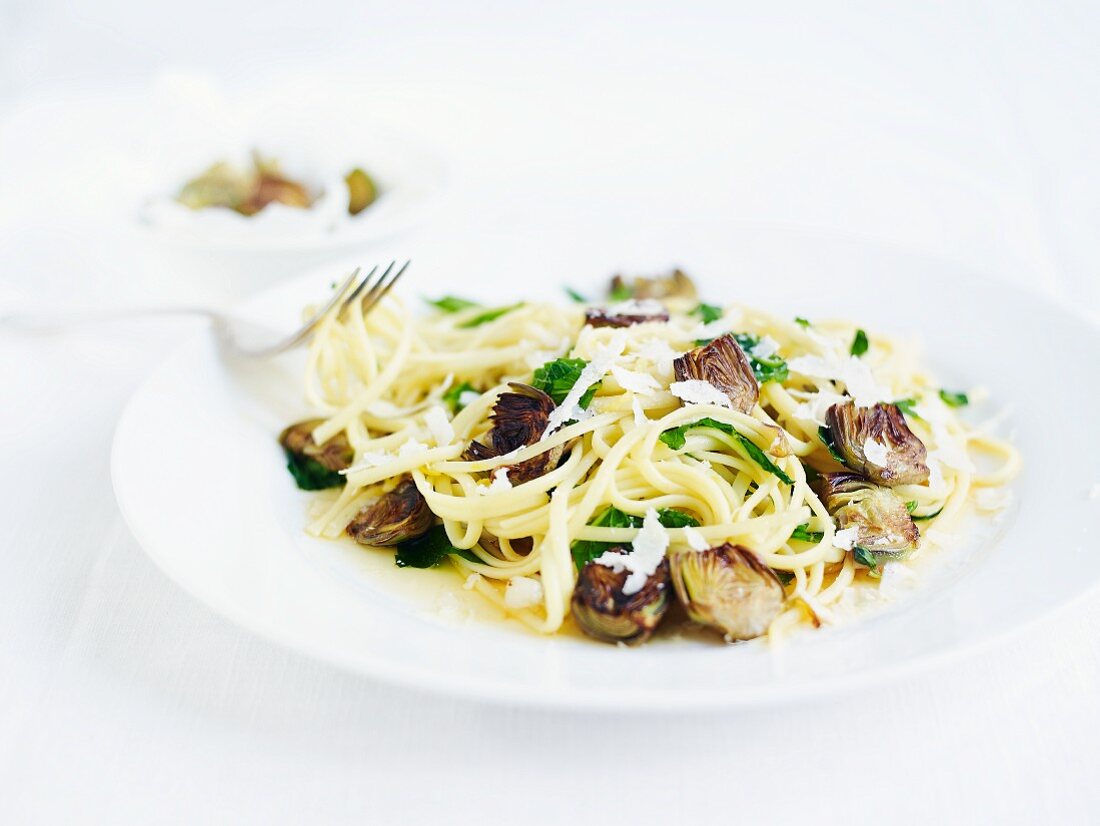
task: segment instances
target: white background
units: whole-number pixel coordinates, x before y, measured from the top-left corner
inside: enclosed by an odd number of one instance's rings
[[[1100,194],[1100,12],[1090,3],[791,4],[765,11],[766,4],[404,3],[135,4],[7,1],[0,5],[0,103],[8,117],[9,142],[0,144],[0,301],[7,307],[109,304],[172,293],[94,227],[82,197],[12,156],[10,135],[49,102],[98,89],[144,90],[165,68],[203,70],[236,89],[283,82],[291,99],[316,83],[348,88],[348,103],[439,146],[454,164],[458,197],[421,234],[498,243],[530,243],[532,254],[569,245],[571,232],[633,237],[698,220],[759,222],[882,241],[962,262],[1030,286],[1084,312],[1096,313]],[[490,707],[410,693],[346,675],[256,640],[194,603],[148,562],[121,523],[109,486],[108,456],[111,431],[127,395],[171,344],[194,327],[182,323],[89,329],[61,338],[0,333],[0,513],[0,822],[192,823],[617,822],[1096,822],[1100,817],[1100,599],[1095,597],[977,657],[867,694],[774,710],[713,716],[613,718]],[[56,103],[56,117],[80,156],[81,122]],[[1057,565],[1057,547],[1035,553]]]

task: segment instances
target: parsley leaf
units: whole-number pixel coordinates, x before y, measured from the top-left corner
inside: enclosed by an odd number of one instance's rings
[[[717,429],[733,437],[752,460],[787,484],[793,485],[793,480],[781,469],[770,460],[764,452],[753,442],[729,424],[706,417],[697,421],[664,431],[660,436],[661,441],[674,450],[682,448],[686,442],[686,431],[696,428],[708,427]]]
[[[507,306],[491,309],[479,314],[457,326],[461,328],[472,328],[495,320],[503,315],[523,306],[522,302]]]
[[[454,313],[466,309],[479,306],[476,302],[453,296],[445,296],[438,299],[424,299],[427,303],[446,313]]]
[[[695,309],[691,311],[691,314],[699,317],[704,324],[708,324],[720,319],[723,315],[723,309],[719,306],[700,303]]]
[[[570,287],[566,286],[564,289],[568,296],[576,303],[587,303],[587,299],[578,292]]]
[[[844,458],[837,449],[835,443],[832,433],[827,426],[821,425],[818,430],[819,438],[827,448],[829,452],[835,460],[841,464],[846,466],[847,464]]]
[[[287,468],[293,477],[299,489],[312,491],[343,486],[346,481],[344,475],[329,469],[314,459],[285,451],[288,461]]]
[[[952,407],[961,407],[969,404],[969,400],[967,394],[960,392],[952,392],[942,389],[939,392],[939,396],[944,403]]]
[[[911,416],[918,419],[923,418],[915,411],[915,406],[917,402],[916,398],[910,397],[908,398],[900,399],[893,402],[893,404],[907,416]]]
[[[912,514],[915,510],[918,504],[916,500],[911,500],[906,502],[906,508],[909,514]]]
[[[811,326],[811,322],[805,318],[796,316],[794,319],[795,323],[796,323],[804,328],[807,328]]]
[[[612,301],[625,301],[633,298],[633,286],[621,281],[616,281],[613,285],[609,292],[609,299]]]
[[[748,357],[754,374],[758,382],[765,383],[769,381],[782,382],[788,378],[788,367],[786,361],[776,353],[765,358],[760,358],[753,354],[753,348],[760,343],[760,337],[754,335],[741,333],[734,336],[738,344]]]
[[[616,547],[615,543],[587,540],[578,540],[571,545],[571,553],[578,571],[599,557],[606,551]],[[643,524],[644,518],[626,513],[612,506],[606,509],[588,525],[597,527],[628,528],[640,528]],[[658,510],[658,517],[661,524],[667,528],[697,527],[700,523],[691,515],[679,510],[665,508]]]
[[[588,362],[578,358],[560,358],[546,363],[534,371],[532,385],[538,389],[548,394],[556,404],[561,404],[579,378],[581,373]],[[581,408],[586,410],[601,383],[597,382],[582,395],[579,403]]]
[[[939,515],[942,512],[943,508],[942,506],[941,508],[930,514],[924,515],[913,515],[912,518],[915,521],[924,521],[932,519]]]
[[[869,343],[867,335],[863,329],[857,329],[850,350],[852,356],[861,356],[866,353],[869,347]]]
[[[795,578],[794,572],[776,569],[771,569],[784,586],[789,585]]]
[[[462,395],[466,393],[479,393],[469,382],[464,381],[460,384],[453,386],[442,395],[441,399],[450,409],[452,413],[456,413],[464,407],[461,401]]]
[[[873,553],[862,547],[857,546],[852,550],[853,557],[857,563],[861,564],[868,568],[873,572],[877,570],[877,561]]]
[[[453,547],[443,526],[436,525],[423,535],[398,545],[395,554],[395,562],[398,567],[427,568],[435,567],[449,554],[457,555],[469,561],[480,562],[479,558],[470,551]]]
[[[810,543],[820,543],[824,537],[824,532],[809,531],[809,523],[803,523],[795,528],[790,538]]]

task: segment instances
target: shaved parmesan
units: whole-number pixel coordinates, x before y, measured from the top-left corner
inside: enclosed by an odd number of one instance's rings
[[[589,388],[601,380],[622,354],[626,343],[626,330],[617,330],[607,344],[599,348],[592,360],[584,367],[575,383],[560,405],[551,412],[544,436],[556,430],[566,422],[572,420],[581,421],[595,414],[580,407],[580,401]]]
[[[632,407],[634,418],[635,426],[643,426],[649,423],[649,420],[638,399],[634,398],[632,401]]]
[[[425,421],[437,445],[442,446],[449,444],[454,441],[455,432],[447,415],[442,407],[436,406],[429,409],[425,415]]]
[[[625,369],[617,365],[611,365],[610,372],[618,384],[625,390],[641,395],[650,395],[661,389],[660,384],[650,375]]]
[[[398,451],[398,456],[404,458],[425,452],[429,449],[427,445],[418,441],[414,438],[410,437],[406,442],[401,445]]]
[[[481,394],[472,390],[468,390],[461,393],[458,398],[458,403],[460,407],[466,407],[477,401]]]
[[[497,468],[493,473],[491,484],[487,486],[479,486],[478,490],[482,495],[486,495],[511,490],[513,486],[507,475],[507,468]]]
[[[770,336],[764,335],[756,345],[751,348],[751,356],[759,360],[767,359],[776,354],[779,350],[780,344]]]
[[[843,404],[848,401],[847,397],[841,395],[828,390],[822,390],[811,395],[795,409],[794,415],[798,418],[811,420],[816,424],[823,426],[827,424],[825,416],[829,408],[836,404]]]
[[[733,406],[728,396],[709,382],[694,379],[683,381],[673,382],[669,388],[672,394],[689,404],[708,404],[720,406],[732,409]]]
[[[609,316],[655,316],[664,315],[667,311],[662,303],[654,299],[648,298],[639,300],[631,299],[610,306],[606,311]]]
[[[875,465],[881,467],[885,467],[889,454],[889,450],[886,445],[872,439],[864,441],[863,450],[866,459]]]
[[[877,381],[869,365],[863,360],[856,357],[840,358],[825,358],[818,356],[809,355],[797,357],[788,361],[789,371],[814,379],[841,382],[858,407],[869,407],[884,400],[889,394]]]
[[[641,590],[649,576],[653,575],[664,558],[670,541],[669,533],[661,524],[656,510],[650,507],[645,516],[642,527],[633,540],[631,553],[624,553],[616,551],[606,551],[594,561],[609,568],[616,572],[627,571],[628,575],[622,589],[623,594],[629,596]]]
[[[833,546],[846,551],[850,550],[854,547],[859,535],[859,529],[856,525],[852,527],[843,529],[835,532],[832,542]]]
[[[641,345],[636,353],[637,357],[651,362],[661,375],[671,375],[673,371],[673,362],[681,355],[671,348],[667,341],[660,339],[650,339]]]
[[[504,600],[506,606],[513,609],[520,609],[529,607],[539,604],[543,598],[543,589],[539,580],[524,576],[517,576],[510,579],[505,591]]]
[[[695,527],[685,527],[683,530],[683,535],[688,544],[693,550],[700,551],[704,551],[709,549],[710,545],[704,536]]]

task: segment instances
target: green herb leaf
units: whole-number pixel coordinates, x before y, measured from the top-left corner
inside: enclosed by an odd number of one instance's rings
[[[534,371],[532,385],[550,396],[556,404],[561,404],[575,384],[588,361],[577,358],[560,358],[546,363]],[[582,395],[579,403],[582,409],[586,410],[600,385],[598,381]]]
[[[915,521],[924,521],[932,519],[939,515],[942,512],[943,508],[943,507],[934,512],[930,514],[924,515],[913,515],[912,518]]]
[[[697,421],[664,431],[660,436],[661,441],[674,450],[682,448],[686,442],[686,435],[687,431],[695,428],[708,427],[717,429],[733,437],[740,445],[749,457],[767,471],[776,476],[786,484],[793,485],[793,480],[781,469],[770,460],[762,449],[731,425],[708,417],[705,417]]]
[[[658,517],[662,526],[669,528],[698,527],[700,524],[694,516],[679,510],[666,508],[658,510]]]
[[[810,543],[820,543],[824,537],[824,532],[809,531],[809,523],[803,523],[795,528],[790,538]]]
[[[438,299],[424,299],[427,303],[446,313],[454,313],[466,309],[479,306],[476,302],[453,296],[446,296]]]
[[[696,316],[705,324],[711,323],[721,318],[724,313],[721,307],[704,303],[700,303],[695,309],[691,311],[691,314]]]
[[[633,297],[633,287],[625,282],[618,282],[609,290],[609,299],[616,302],[625,301]]]
[[[857,546],[852,550],[853,557],[857,563],[861,564],[873,571],[877,571],[877,561],[873,553],[862,547]]]
[[[819,438],[827,448],[829,452],[836,461],[843,465],[847,464],[844,458],[839,452],[836,447],[835,441],[831,432],[827,426],[821,425],[818,430]]]
[[[400,567],[408,567],[424,569],[437,566],[446,555],[453,554],[474,562],[482,561],[469,550],[455,548],[451,543],[443,526],[438,524],[421,536],[398,545],[395,554],[395,563]]]
[[[852,356],[861,356],[866,353],[869,347],[868,337],[863,329],[857,329],[850,350]]]
[[[578,292],[570,287],[566,286],[564,289],[568,296],[576,303],[587,303],[587,299]]]
[[[917,419],[923,419],[916,411],[915,406],[918,400],[915,398],[910,397],[894,401],[893,404],[907,416],[911,416]]]
[[[616,544],[591,540],[578,540],[571,545],[571,553],[578,571],[599,557],[606,551],[616,547]],[[644,521],[642,517],[628,514],[615,507],[609,507],[588,524],[589,526],[619,528],[641,528]],[[666,508],[658,510],[658,518],[663,527],[669,528],[698,527],[700,523],[691,515],[679,510]]]
[[[491,309],[479,314],[468,320],[458,325],[459,328],[473,328],[495,320],[500,317],[523,306],[522,302],[507,306]]]
[[[287,468],[293,477],[299,489],[312,491],[344,486],[346,480],[344,475],[329,469],[314,459],[286,451],[288,461]]]
[[[911,515],[915,510],[918,504],[916,500],[911,500],[906,502],[906,509]]]
[[[811,326],[811,322],[804,318],[796,316],[793,321],[804,328],[807,328]]]
[[[796,578],[793,572],[784,570],[772,569],[774,573],[784,586],[788,585]]]
[[[786,361],[776,353],[766,358],[759,358],[752,353],[753,349],[760,341],[760,337],[754,335],[741,333],[734,336],[738,344],[748,357],[751,367],[758,382],[763,383],[770,381],[783,382],[788,378],[788,367]]]
[[[452,413],[456,413],[464,407],[460,399],[463,394],[471,392],[477,393],[478,391],[468,382],[465,381],[460,384],[453,386],[442,395],[441,399],[450,409]]]
[[[967,394],[959,392],[952,392],[942,389],[939,392],[939,396],[944,403],[952,407],[961,407],[969,404],[969,400]]]

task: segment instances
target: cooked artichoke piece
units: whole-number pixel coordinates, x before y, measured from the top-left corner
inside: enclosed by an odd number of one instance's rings
[[[208,207],[219,206],[235,209],[248,198],[252,188],[251,182],[248,177],[229,164],[221,162],[211,166],[198,176],[185,183],[177,196],[177,201],[191,209],[200,209]]]
[[[652,299],[646,299],[639,301],[629,301],[620,303],[609,308],[589,308],[586,312],[586,325],[594,327],[625,327],[648,322],[667,322],[670,318],[668,310]]]
[[[377,197],[377,188],[372,178],[361,168],[355,168],[348,172],[345,179],[349,192],[349,202],[348,211],[350,215],[357,215],[373,203]]]
[[[289,426],[279,435],[279,442],[286,452],[295,456],[314,460],[328,470],[337,471],[349,468],[354,458],[354,451],[343,432],[339,433],[320,445],[316,445],[311,432],[325,420],[312,419]]]
[[[766,632],[770,624],[782,611],[786,596],[781,581],[751,550],[727,543],[704,551],[683,551],[671,555],[671,577],[677,595],[690,618],[695,622],[715,628],[731,639],[745,640],[757,637]]]
[[[824,474],[811,485],[829,512],[834,516],[839,529],[858,527],[858,534],[854,544],[883,559],[898,559],[907,555],[919,546],[919,532],[903,500],[890,489],[878,486],[859,474],[846,472]]]
[[[258,153],[253,153],[253,169],[241,170],[223,162],[215,164],[200,175],[184,184],[176,200],[192,209],[211,207],[226,207],[246,216],[255,215],[270,203],[277,202],[294,207],[307,208],[313,203],[314,197],[304,185],[288,178],[280,172],[277,162],[263,159]]]
[[[876,483],[889,486],[923,483],[928,479],[927,452],[923,443],[908,427],[903,415],[896,405],[880,403],[868,408],[857,408],[853,401],[831,406],[826,414],[826,421],[838,451],[851,469],[861,472]]]
[[[747,357],[732,335],[726,334],[701,347],[685,353],[674,361],[675,376],[678,381],[701,380],[708,382],[729,397],[735,409],[746,414],[751,412],[759,399],[759,387]]]
[[[364,506],[346,527],[346,532],[359,543],[372,546],[392,546],[421,536],[432,527],[434,519],[426,501],[417,488],[412,478],[406,475],[394,488],[371,503]]]
[[[577,623],[586,634],[604,642],[637,645],[646,641],[662,619],[669,605],[670,577],[669,561],[665,559],[637,593],[624,595],[622,589],[629,574],[626,570],[615,572],[609,567],[590,561],[581,571],[572,596],[572,613]]]
[[[463,455],[467,460],[474,461],[503,455],[522,447],[532,445],[540,439],[548,424],[550,414],[556,406],[552,398],[541,390],[528,385],[514,382],[509,385],[513,392],[507,392],[500,395],[495,403],[491,417],[493,425],[489,433],[489,446],[473,440]],[[510,483],[517,484],[535,479],[556,468],[565,449],[565,445],[560,445],[528,460],[508,467],[508,476]]]
[[[625,278],[621,275],[617,275],[612,278],[608,295],[615,300],[622,300],[626,298],[645,299],[660,299],[677,297],[694,300],[697,296],[696,288],[690,277],[677,268],[667,276]]]

